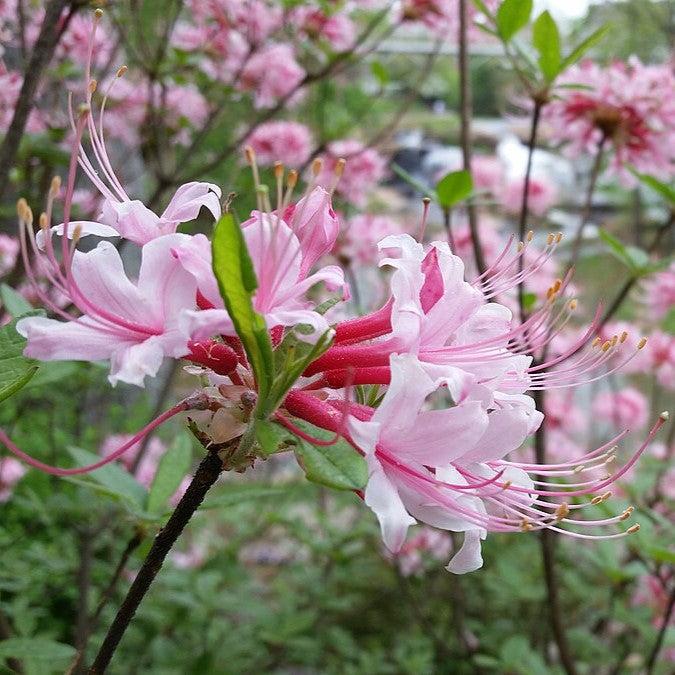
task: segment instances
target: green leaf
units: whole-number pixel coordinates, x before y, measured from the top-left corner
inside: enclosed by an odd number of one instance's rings
[[[164,511],[169,500],[190,470],[192,463],[192,445],[189,437],[183,433],[176,438],[169,449],[164,454],[159,462],[157,470],[149,492],[146,509],[150,513],[158,513]]]
[[[610,24],[605,24],[595,31],[578,45],[573,50],[568,56],[563,59],[559,69],[562,72],[581,59],[586,53],[590,49],[601,41],[609,31],[611,27]]]
[[[662,323],[662,327],[664,331],[672,335],[675,335],[675,307],[669,311]]]
[[[238,336],[241,340],[254,373],[258,389],[259,398],[264,401],[269,390],[273,375],[273,364],[272,347],[264,318],[253,309],[252,295],[258,286],[252,262],[248,253],[241,228],[236,224],[231,214],[226,212],[215,226],[212,245],[213,251],[213,268],[225,306],[231,318]]]
[[[523,308],[528,312],[532,310],[535,306],[537,302],[537,297],[536,293],[530,292],[525,292],[523,295]]]
[[[47,639],[39,638],[17,638],[6,639],[0,642],[0,660],[10,658],[21,660],[58,661],[62,662],[74,658],[76,651],[72,646]]]
[[[644,184],[659,194],[671,205],[675,205],[675,186],[664,183],[652,176],[647,174],[641,173],[631,167],[628,167],[631,172],[635,176]]]
[[[314,445],[298,437],[298,445],[295,452],[299,462],[309,480],[335,489],[348,490],[362,489],[366,485],[368,478],[368,471],[366,461],[348,442],[341,438],[334,444],[327,446]],[[306,433],[321,440],[332,440],[334,436],[331,432],[321,429],[302,420],[295,419],[294,423]]]
[[[548,11],[544,11],[536,20],[533,25],[533,43],[539,54],[539,66],[543,75],[547,82],[551,83],[560,72],[561,60],[561,55],[560,36],[558,28],[554,20]]]
[[[449,208],[457,203],[466,199],[470,196],[473,190],[473,183],[471,175],[467,170],[460,170],[451,172],[444,176],[436,185],[436,191],[439,203],[444,208]]]
[[[268,456],[287,449],[291,445],[296,445],[296,437],[284,427],[276,423],[265,420],[256,420],[255,425],[255,436],[263,455]]]
[[[532,0],[504,0],[497,10],[496,17],[496,22],[499,34],[504,41],[507,42],[528,23],[532,10],[533,4]]]
[[[7,284],[2,284],[0,287],[0,296],[5,309],[12,317],[16,318],[33,311],[32,305],[21,295]]]
[[[78,372],[79,364],[72,361],[50,361],[41,363],[38,371],[27,385],[27,389],[41,387],[72,377]]]
[[[647,252],[637,247],[630,245],[625,245],[615,237],[604,230],[600,229],[599,236],[604,243],[609,247],[611,253],[625,265],[631,272],[635,276],[642,276],[650,271],[650,259]]]
[[[396,163],[392,163],[391,167],[394,172],[403,180],[418,191],[425,196],[435,200],[437,196],[435,192],[429,189],[430,188]]]
[[[38,370],[37,362],[22,355],[27,341],[16,331],[16,319],[0,329],[0,401],[4,400],[25,386]]]
[[[147,491],[134,477],[119,465],[115,463],[110,463],[87,474],[89,478],[99,484],[109,492],[121,500],[128,503],[137,509],[143,508],[147,498]],[[101,457],[81,448],[69,447],[68,451],[79,466],[89,465],[99,461]]]
[[[390,79],[389,73],[384,66],[381,61],[373,61],[371,64],[371,71],[374,76],[378,81],[381,87],[383,87],[389,83]]]

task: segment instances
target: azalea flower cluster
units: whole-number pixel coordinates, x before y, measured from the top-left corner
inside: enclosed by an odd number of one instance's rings
[[[671,65],[644,65],[635,56],[627,62],[615,61],[605,68],[589,60],[567,70],[558,80],[555,97],[544,109],[544,119],[548,125],[552,141],[564,144],[568,153],[574,157],[584,153],[595,154],[600,143],[606,144],[612,151],[610,169],[627,185],[634,185],[634,179],[627,166],[669,181],[673,171],[672,159],[675,154],[675,81]]]

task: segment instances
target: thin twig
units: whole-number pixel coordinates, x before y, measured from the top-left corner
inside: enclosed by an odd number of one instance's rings
[[[160,570],[169,552],[187,524],[202,502],[206,494],[216,481],[223,470],[224,465],[219,453],[223,449],[214,446],[208,452],[200,464],[191,483],[164,527],[159,532],[106,635],[97,655],[89,671],[90,675],[98,675],[106,671],[121,640],[142,601]]]
[[[572,251],[568,269],[572,269],[576,264],[580,255],[584,232],[585,228],[589,221],[592,208],[592,200],[601,168],[605,145],[607,137],[603,134],[597,146],[589,181],[586,197],[582,210],[580,220],[572,247]]]
[[[665,634],[669,626],[671,617],[675,608],[675,582],[670,592],[670,593],[666,610],[663,617],[663,621],[655,642],[648,658],[646,668],[645,675],[651,675],[654,671],[659,653],[663,645]]]
[[[535,97],[532,116],[528,146],[528,155],[524,183],[518,229],[519,241],[525,241],[526,232],[529,207],[529,192],[534,152],[536,145],[536,141],[542,106],[541,101]],[[518,285],[518,297],[519,315],[521,323],[525,320],[524,297],[524,283],[522,280]],[[520,255],[518,261],[518,274],[522,273],[524,266],[524,256]]]
[[[0,200],[3,196],[8,186],[8,176],[15,162],[21,140],[31,111],[34,105],[34,99],[44,71],[51,61],[60,37],[65,28],[58,23],[63,10],[69,4],[69,0],[51,0],[46,8],[43,21],[29,61],[25,70],[23,82],[10,124],[0,147]],[[72,11],[64,18],[64,23],[69,22],[74,12]]]
[[[555,558],[555,535],[549,530],[545,528],[540,532],[540,541],[547,596],[548,611],[553,634],[558,650],[561,663],[567,675],[577,675],[577,671],[567,639],[565,627],[559,594],[559,586]],[[546,441],[545,426],[543,422],[535,434],[535,449],[536,461],[540,464],[544,464],[546,460]],[[533,395],[536,409],[543,412],[545,405],[544,391],[534,391]],[[547,480],[544,476],[538,480]]]
[[[458,41],[459,53],[460,101],[460,139],[462,150],[464,170],[471,172],[471,146],[472,142],[471,133],[472,100],[469,68],[467,26],[468,22],[467,9],[467,0],[459,0],[459,37]],[[479,233],[476,207],[470,198],[467,203],[467,212],[473,247],[475,261],[479,276],[486,271],[485,261]]]

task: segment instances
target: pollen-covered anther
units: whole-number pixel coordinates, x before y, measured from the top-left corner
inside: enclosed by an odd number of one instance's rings
[[[607,491],[601,495],[601,496],[603,502],[607,500],[612,496],[612,492],[611,491]]]
[[[524,242],[520,241],[517,246],[517,250],[519,253],[522,252],[525,246]]]
[[[601,348],[603,352],[607,352],[610,349],[612,345],[611,340],[607,340],[602,344],[602,348]]]
[[[611,345],[613,348],[617,344],[619,340],[619,336],[618,335],[614,335],[611,339]]]
[[[312,162],[311,169],[312,175],[316,178],[320,174],[322,169],[323,163],[321,158],[315,158]]]
[[[640,525],[639,523],[635,523],[635,524],[628,528],[626,531],[628,534],[632,534],[638,532],[640,529]]]
[[[576,299],[571,299],[568,304],[568,307],[569,311],[575,311],[578,305],[578,303]]]
[[[568,503],[563,502],[556,508],[555,512],[556,520],[561,521],[569,515],[570,511]]]
[[[622,344],[626,341],[628,337],[628,333],[625,331],[623,331],[619,339],[620,343],[622,343]]]
[[[42,212],[39,217],[38,222],[39,226],[42,230],[46,230],[49,229],[49,219],[46,213]]]
[[[603,499],[601,495],[597,495],[591,499],[591,504],[593,505],[597,505],[601,503],[602,503]]]
[[[573,469],[573,473],[576,474],[583,472],[585,469],[586,468],[585,465],[579,465]]]
[[[619,517],[619,521],[624,521],[628,519],[631,515],[634,510],[634,507],[630,506],[623,511]]]
[[[123,77],[126,73],[128,71],[128,67],[125,65],[121,65],[118,69],[116,73],[116,77],[119,78]]]
[[[547,236],[547,241],[546,239],[547,246],[551,246],[553,243],[555,238],[553,234],[551,233],[550,232]]]
[[[82,226],[79,224],[75,226],[75,227],[72,234],[72,238],[73,246],[77,244],[82,235]]]
[[[53,198],[57,197],[60,191],[61,187],[61,176],[56,175],[52,178],[50,186],[49,196]]]
[[[244,153],[246,161],[252,166],[256,163],[256,157],[255,152],[252,146],[246,145],[244,149]]]
[[[637,348],[639,350],[643,349],[647,343],[647,341],[648,341],[646,337],[642,337],[638,343]]]
[[[346,164],[346,158],[339,158],[335,166],[334,171],[335,176],[338,178],[342,177]]]
[[[28,207],[27,201],[23,198],[19,198],[16,205],[17,215],[21,221],[26,221],[26,215]]]
[[[88,86],[88,90],[90,94],[93,94],[96,90],[98,85],[97,80],[92,78],[89,82]]]
[[[562,232],[558,232],[555,236],[555,243],[558,244],[560,243],[564,236]]]
[[[284,166],[281,162],[277,161],[275,162],[274,163],[274,174],[275,178],[279,179],[283,177],[284,171]]]
[[[527,232],[526,239],[528,243],[532,241],[534,237],[534,233],[533,230],[531,230]]]
[[[533,526],[528,520],[524,519],[521,524],[520,529],[524,532],[528,532],[533,530]]]

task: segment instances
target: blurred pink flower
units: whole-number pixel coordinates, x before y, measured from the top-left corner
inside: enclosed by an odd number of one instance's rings
[[[669,599],[668,586],[664,585],[663,581],[656,576],[648,574],[640,576],[632,599],[633,605],[650,607],[653,612],[653,625],[657,628],[661,628],[663,624],[668,605]],[[675,627],[675,613],[671,618],[670,624]],[[673,582],[671,573],[669,581]]]
[[[13,269],[20,249],[20,244],[16,238],[4,234],[0,234],[0,277]]]
[[[396,561],[403,576],[417,575],[423,572],[426,561],[438,562],[447,560],[451,554],[453,546],[451,537],[448,533],[428,526],[420,526],[412,536],[408,538],[399,551],[393,554],[385,549],[385,554]]]
[[[345,51],[351,48],[355,40],[356,34],[356,28],[352,20],[344,14],[340,13],[329,15],[316,7],[307,6],[295,8],[291,16],[291,21],[308,37],[312,39],[324,39],[334,51],[339,52]]]
[[[494,194],[502,183],[503,177],[503,168],[499,159],[493,155],[477,155],[473,157],[471,164],[471,172],[475,189],[478,190],[488,190]]]
[[[528,210],[537,216],[543,216],[557,201],[558,193],[554,184],[541,178],[531,177],[528,188]],[[511,214],[520,214],[525,181],[524,177],[506,181],[502,188],[497,190],[497,195],[506,211]]]
[[[368,191],[374,187],[385,175],[386,165],[385,159],[374,149],[365,147],[362,143],[354,139],[345,139],[332,142],[328,145],[327,152],[322,155],[323,164],[321,172],[317,179],[318,184],[329,185],[335,180],[335,169],[339,159],[344,158],[346,162],[343,174],[337,185],[336,191],[348,201],[358,206],[364,206]]]
[[[354,262],[366,265],[374,263],[377,259],[377,242],[388,235],[402,233],[403,229],[400,223],[389,216],[381,215],[359,214],[349,220],[341,236],[339,253]]]
[[[254,104],[256,108],[268,108],[274,106],[277,101],[290,95],[298,88],[305,76],[305,72],[295,59],[293,48],[287,44],[269,44],[251,56],[244,67],[237,87],[243,91],[248,91],[254,93]]]
[[[9,71],[5,69],[3,64],[0,62],[0,133],[6,132],[11,122],[14,113],[14,109],[23,83],[23,76],[18,71]],[[30,133],[37,133],[45,130],[45,125],[41,115],[37,109],[34,107],[29,115],[26,130]]]
[[[624,387],[616,392],[608,391],[602,392],[595,396],[592,405],[593,414],[598,418],[611,423],[617,427],[629,427],[636,429],[643,427],[648,421],[649,407],[646,397],[639,391],[632,387]]]
[[[459,3],[455,0],[403,0],[400,15],[400,19],[404,21],[420,21],[429,29],[452,42],[456,42],[459,29]],[[467,15],[468,19],[467,34],[470,41],[488,40],[490,38],[485,33],[475,26],[475,19],[481,16],[480,12],[474,7],[473,3],[467,3]],[[499,3],[499,0],[484,0],[489,10],[493,11]]]
[[[0,457],[0,503],[8,501],[12,495],[14,487],[27,471],[26,465],[13,457]]]
[[[568,153],[574,157],[583,153],[596,154],[599,141],[605,136],[613,151],[610,168],[627,185],[633,185],[636,181],[624,166],[631,165],[639,170],[669,181],[673,174],[672,158],[675,154],[675,78],[670,64],[656,65],[644,65],[634,56],[626,62],[615,61],[605,68],[589,60],[571,68],[559,78],[556,96],[544,109],[544,119],[547,121],[552,141],[566,144]],[[578,84],[580,88],[568,88]]]
[[[246,142],[255,150],[257,162],[262,165],[270,165],[278,161],[291,168],[299,168],[310,158],[312,141],[310,129],[302,124],[296,122],[279,120],[265,123],[258,126]]]
[[[660,330],[656,330],[649,335],[645,348],[641,350],[636,358],[629,365],[630,372],[644,372],[655,376],[660,385],[669,390],[675,390],[675,336],[664,332]]]
[[[671,310],[675,309],[675,262],[672,262],[666,270],[655,274],[648,279],[644,284],[645,298],[645,303],[650,311],[650,318],[658,321],[667,315]]]

